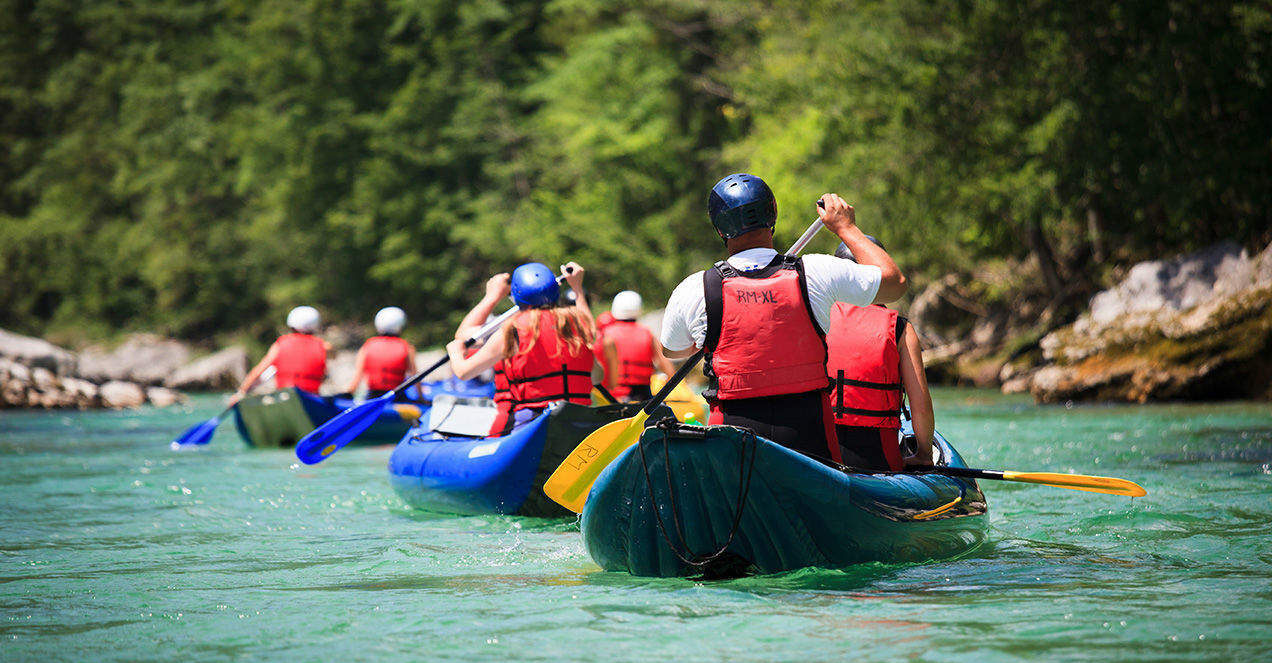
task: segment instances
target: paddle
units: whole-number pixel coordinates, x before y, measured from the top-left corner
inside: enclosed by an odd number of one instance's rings
[[[193,426],[188,429],[180,436],[170,443],[170,448],[177,449],[184,446],[204,445],[209,443],[213,436],[217,427],[232,410],[235,405],[230,405],[214,417]],[[271,365],[263,371],[256,384],[269,380],[277,370]]]
[[[372,425],[386,408],[390,406],[398,394],[416,384],[449,361],[449,356],[445,356],[428,368],[409,379],[392,390],[378,397],[350,407],[304,436],[296,445],[296,456],[305,464],[316,464],[355,439]],[[484,326],[465,341],[465,346],[469,347],[489,337],[521,309],[514,306]],[[557,278],[558,284],[564,280],[563,274]]]
[[[638,441],[648,418],[666,399],[703,357],[705,351],[697,350],[635,416],[609,423],[590,434],[578,445],[545,482],[543,490],[549,498],[576,513],[581,512],[591,487],[602,470],[623,451]],[[798,256],[823,226],[819,218],[804,232],[787,253]]]
[[[913,470],[915,474],[931,473],[964,478],[999,480],[1045,485],[1074,490],[1135,497],[1145,496],[1147,492],[1144,488],[1134,482],[1124,479],[1108,477],[1061,473],[1037,472],[1026,472],[948,467],[933,467]]]

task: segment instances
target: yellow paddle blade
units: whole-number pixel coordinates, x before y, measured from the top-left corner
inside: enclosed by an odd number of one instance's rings
[[[602,470],[623,451],[637,442],[644,429],[644,424],[649,415],[642,410],[632,417],[608,423],[590,434],[578,445],[545,482],[543,490],[549,498],[576,513],[582,511],[591,487]]]
[[[1054,486],[1076,490],[1136,497],[1148,494],[1144,488],[1134,482],[1124,479],[1108,477],[1058,473],[1003,471],[1003,479],[1013,481]]]

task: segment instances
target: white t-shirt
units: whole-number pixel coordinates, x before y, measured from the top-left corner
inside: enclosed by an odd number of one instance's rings
[[[811,254],[803,257],[805,276],[811,306],[817,323],[823,332],[828,331],[833,307],[838,301],[860,306],[866,306],[873,303],[880,285],[882,273],[879,267],[861,264],[827,255]],[[674,290],[667,304],[663,319],[660,339],[663,346],[672,351],[686,350],[692,346],[701,348],[705,341],[707,322],[702,272],[698,271],[685,278]],[[740,271],[753,271],[766,267],[778,253],[772,248],[757,248],[742,251],[728,258],[728,263]]]

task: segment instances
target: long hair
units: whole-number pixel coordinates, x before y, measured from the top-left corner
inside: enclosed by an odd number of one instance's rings
[[[554,307],[546,310],[552,315],[552,322],[559,338],[568,348],[571,354],[578,354],[594,342],[596,335],[594,325],[581,314],[573,305],[566,307]],[[534,316],[534,324],[529,326],[529,338],[526,347],[527,351],[535,346],[540,333],[540,312],[546,309],[520,310],[505,326],[503,331],[505,344],[503,357],[507,360],[519,353],[520,348],[518,327],[524,316]]]

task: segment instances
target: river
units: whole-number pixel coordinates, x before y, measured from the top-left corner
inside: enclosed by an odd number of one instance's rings
[[[390,448],[347,448],[318,467],[299,466],[289,452],[248,450],[227,424],[207,448],[173,453],[166,444],[184,428],[217,412],[220,400],[203,396],[184,408],[130,412],[0,412],[0,660],[11,661],[351,661],[769,661],[1268,660],[1272,652],[1272,408],[1264,404],[1037,407],[1025,399],[978,391],[937,390],[938,426],[973,466],[1000,469],[1066,471],[1126,477],[1147,487],[1148,497],[1132,499],[1019,484],[982,482],[990,504],[989,543],[961,559],[914,565],[869,565],[709,583],[645,579],[601,571],[586,556],[575,524],[503,517],[456,517],[411,511],[392,493],[385,470]]]

